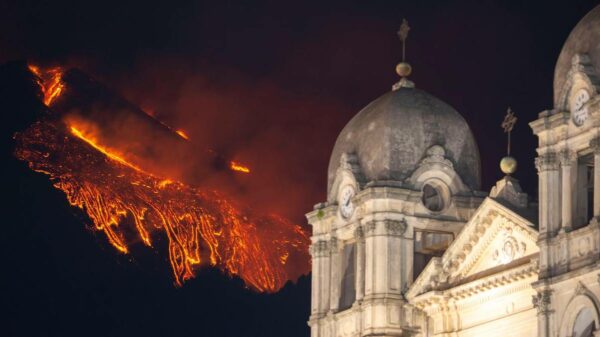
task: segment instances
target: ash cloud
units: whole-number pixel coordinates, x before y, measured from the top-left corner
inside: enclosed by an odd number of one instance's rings
[[[153,67],[141,67],[142,72],[130,78],[131,83],[120,84],[124,93],[144,108],[153,112],[155,117],[176,129],[184,130],[196,148],[211,149],[227,162],[232,159],[251,168],[250,175],[231,172],[227,174],[212,174],[189,167],[185,175],[191,181],[225,192],[244,205],[263,213],[276,213],[291,219],[298,223],[304,223],[303,214],[311,209],[313,204],[324,198],[324,188],[325,172],[315,171],[315,166],[326,167],[330,149],[335,139],[336,117],[350,109],[340,102],[290,92],[277,83],[266,81],[255,81],[238,74],[221,78],[211,78],[203,74],[201,70],[193,69],[177,74],[170,72],[170,66],[164,64],[160,69]],[[160,81],[161,78],[167,78],[167,83]],[[199,151],[198,156],[207,155]]]

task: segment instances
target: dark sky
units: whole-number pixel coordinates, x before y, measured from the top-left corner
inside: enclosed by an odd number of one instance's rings
[[[193,140],[250,164],[257,173],[251,187],[255,204],[270,204],[274,209],[300,223],[313,204],[325,200],[327,162],[336,136],[348,120],[368,103],[389,90],[398,79],[393,70],[402,53],[396,32],[403,17],[408,19],[411,27],[406,57],[413,66],[413,82],[456,108],[469,122],[481,151],[484,190],[488,190],[501,175],[497,165],[505,150],[505,138],[499,125],[509,104],[520,118],[514,132],[514,154],[520,165],[517,175],[526,191],[535,197],[537,177],[533,165],[536,141],[527,125],[540,111],[551,108],[553,68],[565,38],[578,20],[596,5],[598,1],[421,1],[248,1],[172,2],[0,1],[0,64],[4,64],[3,94],[9,93],[6,61],[26,60],[45,65],[77,66],[176,127],[185,127]],[[86,229],[89,219],[67,205],[61,192],[52,188],[46,177],[32,172],[13,158],[10,137],[22,121],[23,105],[0,104],[3,121],[3,149],[9,174],[5,195],[10,198],[0,244],[5,261],[2,280],[0,335],[11,336],[170,336],[179,335],[216,336],[308,336],[309,276],[273,295],[258,295],[243,288],[242,282],[206,269],[180,289],[174,288],[164,254],[146,250],[130,256],[118,255],[105,241],[103,236]]]

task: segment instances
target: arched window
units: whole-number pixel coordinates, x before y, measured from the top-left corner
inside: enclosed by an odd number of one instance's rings
[[[595,326],[594,315],[591,309],[586,307],[578,313],[573,326],[573,330],[572,337],[593,337],[594,328]]]
[[[564,314],[561,320],[561,325],[559,335],[561,337],[592,337],[599,329],[600,325],[600,321],[596,304],[588,294],[580,294],[574,296],[564,310]]]

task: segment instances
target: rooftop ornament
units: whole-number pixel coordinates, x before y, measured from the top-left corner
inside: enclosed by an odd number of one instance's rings
[[[510,107],[508,107],[507,112],[501,126],[507,135],[507,155],[501,159],[500,164],[501,171],[507,175],[510,175],[516,172],[517,166],[517,162],[514,157],[510,156],[511,144],[511,132],[516,124],[517,118],[514,113]]]
[[[396,73],[402,77],[400,81],[393,85],[392,89],[397,90],[401,88],[414,88],[414,83],[406,78],[412,73],[412,68],[410,64],[406,62],[406,42],[410,28],[406,19],[403,19],[401,26],[397,33],[399,38],[402,43],[402,62],[398,63],[396,67]]]

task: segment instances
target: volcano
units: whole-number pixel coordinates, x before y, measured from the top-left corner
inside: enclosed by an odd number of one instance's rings
[[[288,281],[308,272],[308,235],[302,227],[272,213],[261,214],[235,200],[230,191],[236,188],[234,183],[222,191],[209,183],[216,175],[227,176],[250,173],[250,168],[219,156],[215,152],[192,143],[185,134],[169,127],[79,69],[43,68],[30,65],[31,74],[38,86],[40,99],[47,107],[46,112],[25,130],[15,135],[15,157],[28,163],[31,169],[47,175],[55,187],[64,192],[70,204],[84,211],[97,231],[104,233],[108,241],[121,253],[129,254],[131,245],[142,244],[151,248],[155,238],[159,236],[168,240],[168,255],[176,286],[193,277],[201,265],[215,266],[230,276],[239,276],[248,287],[260,292],[275,292]]]

